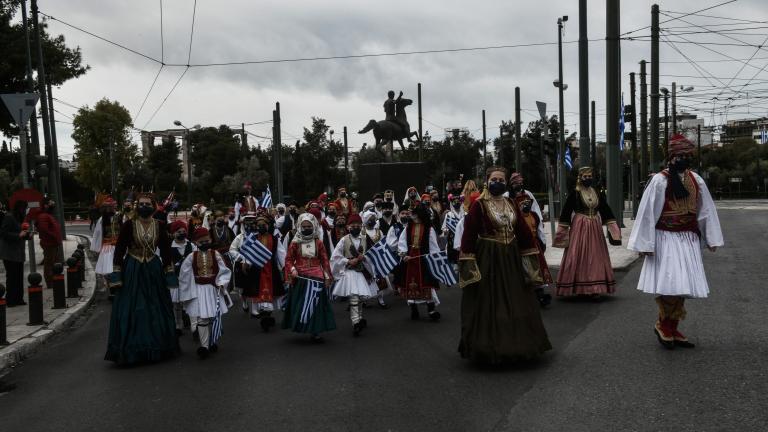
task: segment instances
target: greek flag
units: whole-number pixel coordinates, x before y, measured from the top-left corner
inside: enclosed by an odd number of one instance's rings
[[[456,285],[458,283],[457,278],[451,266],[447,260],[447,251],[440,251],[442,252],[428,254],[426,257],[428,268],[433,277],[445,285],[448,286]]]
[[[272,257],[272,252],[257,239],[255,232],[247,235],[243,243],[240,248],[240,253],[249,265],[253,265],[260,268],[264,266]]]
[[[384,277],[392,272],[399,262],[398,257],[389,249],[384,238],[372,247],[365,253],[365,257],[373,268],[376,277]]]
[[[570,147],[566,147],[565,156],[565,165],[570,171],[573,167],[572,160],[571,156]]]
[[[456,229],[459,219],[450,214],[446,216],[446,226],[450,232],[454,234],[455,236]]]
[[[271,208],[272,206],[272,199],[271,192],[269,186],[267,184],[267,188],[265,193],[262,199],[261,206],[262,207],[267,208]]]
[[[765,127],[762,128],[760,136],[761,136],[761,144],[764,144],[768,143],[768,129],[767,131]]]
[[[217,344],[222,334],[222,315],[220,305],[221,299],[219,294],[217,292],[217,300],[216,315],[212,323],[211,344]]]
[[[619,147],[620,151],[624,151],[624,134],[625,128],[624,113],[624,109],[623,94],[622,92],[621,99],[620,113],[619,124],[620,132]]]
[[[318,304],[320,299],[319,295],[324,288],[324,282],[317,280],[304,278],[307,280],[307,285],[305,293],[305,296],[300,319],[300,323],[304,324],[308,324],[314,313],[314,309]]]

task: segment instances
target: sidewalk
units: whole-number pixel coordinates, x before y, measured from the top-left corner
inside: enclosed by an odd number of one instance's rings
[[[626,248],[634,221],[625,217],[624,222],[625,227],[622,230],[622,246],[612,246],[606,242],[608,249],[613,269],[617,271],[626,271],[639,258],[639,254]],[[544,226],[547,239],[547,247],[545,255],[549,268],[559,268],[562,260],[564,249],[556,248],[552,247],[552,237],[550,231],[550,223],[546,222]]]
[[[94,297],[96,280],[92,265],[87,252],[85,262],[85,279],[79,292],[80,298],[66,298],[67,309],[53,309],[53,291],[44,287],[43,296],[44,325],[29,326],[29,306],[19,306],[6,309],[7,333],[7,339],[10,345],[0,347],[0,374],[5,368],[12,367],[33,353],[54,334],[63,330],[70,326],[79,315],[87,309]],[[68,235],[63,244],[65,260],[70,257],[80,243],[88,246],[88,240],[82,236]],[[25,301],[28,301],[26,278],[29,272],[29,262],[25,262]],[[37,242],[35,251],[37,262],[42,262],[42,251]],[[5,270],[0,266],[0,283],[5,284]],[[42,274],[42,265],[37,265],[37,271]]]

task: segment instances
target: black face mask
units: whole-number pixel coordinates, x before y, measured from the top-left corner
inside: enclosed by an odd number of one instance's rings
[[[138,209],[138,213],[140,217],[144,218],[148,218],[149,217],[154,213],[154,209],[152,207],[144,206],[140,206]]]
[[[410,217],[402,217],[401,216],[400,221],[402,224],[406,224],[409,223],[410,219]]]
[[[301,234],[304,236],[309,236],[313,234],[314,230],[313,228],[302,228],[301,230]]]
[[[264,234],[268,232],[268,227],[264,225],[258,225],[257,227],[257,231],[262,234]]]
[[[346,198],[347,196],[347,194],[345,193],[341,193],[340,196],[340,198]]]
[[[523,190],[523,186],[521,185],[515,185],[511,187],[511,191],[515,193],[518,193],[522,191]]]
[[[333,212],[329,212],[328,215],[329,217],[333,218],[335,217],[337,213],[335,211]]]
[[[349,232],[353,237],[357,237],[359,236],[361,232],[361,228],[351,228]]]
[[[217,220],[216,222],[216,226],[221,227],[224,225],[225,221],[223,220]]]
[[[176,234],[175,237],[177,240],[182,241],[186,239],[186,233],[178,233],[180,234]]]
[[[531,211],[531,203],[525,203],[522,208],[523,212],[528,213]]]
[[[251,233],[251,232],[255,232],[256,229],[255,226],[251,225],[245,225],[244,229],[246,230],[244,231]]]
[[[585,179],[581,180],[581,183],[584,187],[589,188],[593,186],[593,180],[591,179]]]
[[[204,252],[210,249],[211,248],[211,244],[209,243],[201,243],[203,244],[199,244],[198,247],[199,250]]]
[[[456,202],[458,203],[453,203],[453,208],[458,210],[460,208],[461,204],[460,202]]]
[[[235,218],[233,214],[232,216],[229,216],[229,219],[230,221],[234,221]]]
[[[126,205],[123,209],[124,213],[125,211],[126,213],[131,211],[131,207],[127,206]]]
[[[503,182],[490,182],[488,188],[490,193],[494,196],[499,196],[503,194],[506,188],[506,184]]]
[[[295,209],[291,209],[290,212],[291,215],[295,216],[297,214],[297,210]]]
[[[677,159],[672,165],[673,170],[677,172],[681,172],[687,170],[690,165],[690,160],[686,158],[680,158],[682,159]]]
[[[367,222],[366,226],[369,228],[373,228],[375,227],[376,221],[369,221],[371,222]]]
[[[282,215],[286,212],[285,211],[281,209],[282,210],[278,210],[278,214]]]
[[[390,197],[389,197],[385,199],[387,202],[391,202],[394,200]]]
[[[387,217],[391,217],[393,213],[392,211],[384,211],[383,214],[383,216]]]

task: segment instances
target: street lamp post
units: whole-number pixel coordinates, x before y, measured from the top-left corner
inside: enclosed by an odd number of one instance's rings
[[[668,120],[669,114],[668,110],[669,94],[669,90],[665,87],[661,87],[660,91],[664,96],[664,148],[662,149],[662,153],[666,153],[668,150],[668,141],[669,135],[668,131],[669,125],[669,118]]]
[[[568,20],[568,16],[563,16],[558,18],[557,22],[558,30],[558,79],[556,83],[552,83],[558,88],[559,98],[559,142],[557,159],[558,195],[558,208],[555,210],[558,215],[565,199],[565,183],[566,179],[564,163],[563,163],[565,151],[564,124],[564,97],[563,92],[567,89],[567,85],[563,84],[563,70],[562,47],[562,43],[563,23]]]
[[[187,173],[187,187],[188,191],[187,195],[188,203],[191,209],[193,204],[192,201],[192,173],[191,152],[191,148],[189,136],[190,129],[183,125],[180,120],[174,120],[174,125],[181,127],[185,130],[186,157]],[[191,128],[195,130],[200,128],[200,124],[196,124]]]

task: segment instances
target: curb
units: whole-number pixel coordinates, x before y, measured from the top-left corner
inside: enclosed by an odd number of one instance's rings
[[[0,375],[19,364],[32,355],[44,344],[57,334],[72,326],[75,320],[81,316],[94,301],[96,290],[96,277],[91,259],[86,259],[85,277],[83,294],[78,303],[70,307],[55,319],[36,331],[6,347],[0,349]],[[89,245],[89,240],[85,235],[71,235],[79,238],[78,243]]]

